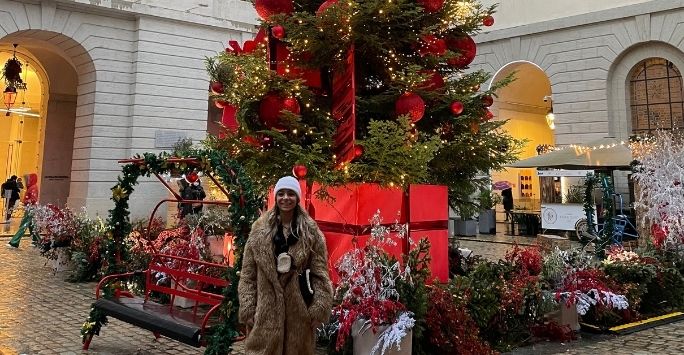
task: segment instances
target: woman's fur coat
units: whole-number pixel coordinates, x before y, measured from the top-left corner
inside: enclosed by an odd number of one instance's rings
[[[276,269],[275,249],[273,239],[274,232],[268,224],[268,216],[275,211],[269,211],[254,223],[244,249],[242,268],[238,288],[240,306],[239,319],[241,323],[246,324],[253,322],[253,327],[247,337],[245,344],[246,355],[299,355],[314,354],[315,344],[315,331],[312,327],[312,320],[320,324],[329,321],[332,305],[333,292],[328,270],[328,256],[324,236],[314,221],[307,214],[300,214],[299,218],[305,218],[305,227],[300,233],[300,240],[289,248],[289,253],[293,259],[293,270],[285,274],[279,274]],[[301,294],[297,272],[305,267],[306,260],[310,260],[310,278],[314,292],[313,302],[307,307]]]

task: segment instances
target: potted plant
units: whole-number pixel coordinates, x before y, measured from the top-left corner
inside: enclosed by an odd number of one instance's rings
[[[482,189],[478,198],[480,210],[478,220],[480,234],[496,234],[496,214],[494,208],[497,204],[501,202],[501,196],[488,189]]]
[[[477,233],[477,222],[475,219],[475,214],[477,211],[477,207],[474,203],[467,202],[457,206],[458,213],[460,218],[455,221],[455,234],[462,236],[475,236]]]
[[[33,209],[33,215],[35,226],[39,229],[41,237],[40,244],[42,249],[41,254],[52,261],[53,268],[56,272],[69,269],[71,257],[70,248],[71,243],[78,230],[78,224],[76,215],[70,208],[61,208],[51,204],[46,205],[36,205]]]
[[[357,247],[344,255],[336,267],[340,280],[335,292],[341,303],[333,309],[334,325],[337,331],[336,347],[338,351],[343,348],[350,335],[353,339],[354,354],[379,354],[388,355],[411,354],[412,344],[412,329],[415,323],[412,313],[408,311],[400,299],[396,286],[397,281],[411,282],[410,268],[402,265],[384,251],[382,247],[396,243],[390,237],[390,229],[382,225],[378,212],[371,221],[371,237],[364,248]],[[406,233],[406,228],[399,227],[395,229],[401,239]]]
[[[203,231],[206,246],[207,258],[216,261],[221,261],[224,257],[224,238],[227,234],[231,234],[231,228],[228,222],[230,220],[227,208],[220,206],[212,206],[203,210],[201,214],[191,214],[185,217],[185,221],[191,230],[199,229]]]

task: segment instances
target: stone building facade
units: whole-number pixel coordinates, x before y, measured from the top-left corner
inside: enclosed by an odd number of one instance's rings
[[[208,94],[208,76],[205,70],[205,58],[224,50],[228,40],[243,41],[253,37],[257,20],[251,3],[237,0],[201,0],[179,1],[147,0],[130,1],[118,0],[20,0],[16,1],[0,0],[0,51],[7,57],[12,50],[12,44],[18,44],[17,56],[37,75],[36,85],[27,89],[26,97],[36,97],[32,110],[38,118],[35,151],[26,152],[21,160],[35,159],[35,164],[6,174],[21,174],[38,171],[41,178],[41,201],[46,202],[67,203],[73,207],[86,206],[90,213],[106,214],[111,205],[111,189],[120,171],[117,161],[142,152],[167,150],[176,139],[186,137],[197,141],[205,137],[207,130]],[[137,187],[146,192],[131,195],[133,214],[146,213],[156,201],[149,196],[163,196],[160,183],[147,179]],[[21,116],[21,124],[31,119]]]
[[[618,141],[626,141],[632,134],[645,132],[656,127],[669,128],[684,127],[682,101],[682,81],[680,70],[684,70],[684,2],[677,0],[610,0],[598,2],[588,0],[564,1],[510,0],[501,2],[494,27],[476,36],[478,55],[471,67],[495,73],[493,80],[498,80],[515,70],[519,81],[526,85],[513,85],[502,90],[499,103],[493,108],[500,118],[514,121],[520,116],[531,115],[537,119],[540,127],[545,126],[544,117],[552,108],[555,126],[550,142],[532,139],[532,144],[549,143],[557,146],[580,145],[610,137]],[[627,192],[626,174],[618,174],[618,190]],[[534,155],[532,147],[528,147],[527,156]]]

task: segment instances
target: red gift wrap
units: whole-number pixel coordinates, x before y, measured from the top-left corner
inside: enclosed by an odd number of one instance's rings
[[[430,270],[433,277],[442,282],[448,281],[448,198],[446,186],[432,185],[411,185],[406,192],[400,188],[384,188],[377,184],[366,183],[360,184],[349,184],[341,187],[327,188],[328,193],[335,201],[319,200],[311,195],[321,187],[314,183],[311,187],[301,180],[303,201],[300,202],[314,218],[325,235],[329,258],[329,269],[334,283],[339,280],[334,268],[340,258],[347,252],[353,249],[355,242],[358,247],[364,247],[370,237],[370,220],[379,209],[384,225],[392,225],[397,222],[409,225],[408,238],[400,239],[395,231],[391,233],[392,239],[396,242],[396,246],[386,246],[385,250],[400,260],[402,255],[408,252],[420,239],[427,238],[430,243],[430,253],[431,259]],[[273,194],[269,194],[269,207],[274,204]]]

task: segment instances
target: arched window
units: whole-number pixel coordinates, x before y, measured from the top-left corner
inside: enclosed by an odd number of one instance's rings
[[[682,75],[672,62],[662,58],[649,58],[638,63],[632,70],[630,76],[630,90],[632,121],[632,134],[638,134],[649,133],[656,129],[663,129],[684,128],[684,121],[683,117],[684,105],[682,90]]]

